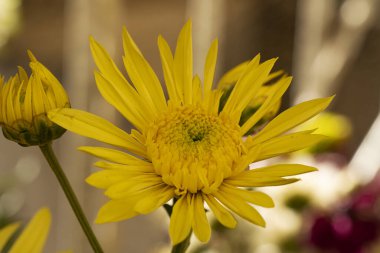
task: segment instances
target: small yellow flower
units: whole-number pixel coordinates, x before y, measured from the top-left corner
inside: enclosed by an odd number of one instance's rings
[[[17,239],[9,251],[9,253],[38,253],[42,252],[44,246],[50,229],[51,219],[51,215],[49,209],[43,208],[37,212]],[[0,251],[2,251],[4,247],[15,232],[17,231],[20,226],[19,222],[13,223],[0,230]]]
[[[5,137],[18,143],[23,146],[37,145],[41,145],[60,137],[66,130],[50,121],[46,115],[49,110],[66,107],[70,107],[70,105],[66,92],[60,83],[49,70],[40,63],[29,50],[28,52],[31,60],[30,65],[32,72],[29,78],[24,68],[19,67],[17,74],[4,83],[4,78],[0,75],[0,123]]]
[[[212,43],[205,62],[203,82],[197,75],[193,75],[193,68],[191,21],[180,31],[174,56],[162,35],[157,38],[168,97],[167,101],[158,78],[126,30],[123,30],[124,64],[133,86],[125,78],[102,46],[92,38],[90,44],[95,62],[99,69],[95,74],[96,83],[103,97],[135,126],[130,135],[103,118],[90,113],[73,109],[60,109],[49,112],[49,119],[71,131],[116,146],[125,150],[96,147],[80,147],[81,150],[105,160],[97,162],[96,166],[104,169],[91,175],[87,180],[89,184],[102,189],[111,200],[100,209],[96,222],[100,223],[121,221],[142,214],[148,214],[171,200],[175,200],[171,218],[169,232],[173,245],[181,242],[193,230],[198,239],[204,242],[209,241],[211,230],[204,207],[205,203],[224,226],[234,228],[237,224],[232,212],[259,226],[265,226],[265,221],[253,205],[273,207],[274,203],[268,195],[248,188],[289,184],[299,180],[286,177],[317,170],[315,168],[298,164],[281,164],[248,170],[249,164],[310,146],[324,138],[309,131],[286,133],[291,129],[319,113],[328,106],[332,98],[323,98],[304,102],[285,111],[268,123],[262,130],[246,139],[241,138],[277,104],[290,84],[292,78],[284,77],[267,95],[258,110],[240,126],[239,122],[243,112],[269,77],[275,58],[260,64],[260,55],[251,60],[237,80],[223,108],[219,111],[220,98],[223,92],[220,88],[212,90],[217,54],[217,39]]]

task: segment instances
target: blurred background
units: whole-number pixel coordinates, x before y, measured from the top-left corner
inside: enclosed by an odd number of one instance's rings
[[[272,210],[260,209],[267,221],[267,229],[259,229],[245,222],[239,222],[238,229],[230,231],[213,222],[215,232],[209,245],[198,244],[193,239],[192,252],[239,252],[270,253],[293,252],[332,252],[345,253],[380,252],[380,178],[376,175],[380,165],[380,21],[380,0],[202,0],[0,0],[0,71],[6,78],[16,73],[18,65],[28,68],[27,49],[31,49],[35,56],[61,80],[69,95],[72,106],[98,114],[127,129],[130,125],[100,97],[95,85],[93,75],[94,67],[87,40],[91,34],[108,50],[120,67],[122,66],[122,25],[126,26],[143,53],[162,80],[162,74],[156,42],[158,34],[162,34],[174,49],[179,30],[190,17],[193,22],[194,68],[197,73],[202,74],[205,55],[213,38],[219,37],[219,51],[217,67],[217,80],[227,70],[261,52],[262,59],[279,57],[275,68],[294,76],[293,84],[282,101],[282,109],[308,99],[337,94],[329,112],[302,127],[309,129],[316,125],[321,126],[319,131],[332,137],[330,142],[277,160],[284,162],[300,162],[317,166],[321,171],[302,177],[303,181],[293,185],[265,190],[274,197],[277,206]],[[56,180],[37,148],[23,148],[0,136],[0,226],[19,219],[28,219],[40,206],[48,206],[53,211],[53,224],[45,252],[71,249],[75,252],[91,252],[78,224]],[[150,215],[140,216],[117,224],[93,225],[106,252],[169,252],[168,221],[163,209]],[[64,168],[90,220],[94,220],[98,209],[106,200],[99,191],[85,184],[84,180],[91,172],[93,159],[75,150],[77,146],[95,144],[89,140],[67,132],[62,138],[55,142],[55,147]]]

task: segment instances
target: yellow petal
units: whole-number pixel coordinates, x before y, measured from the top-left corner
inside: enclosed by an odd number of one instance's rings
[[[14,106],[13,102],[14,94],[14,81],[9,86],[9,93],[7,94],[6,101],[7,102],[6,105],[5,110],[7,117],[8,122],[12,123],[16,121],[16,114],[14,110],[15,109]]]
[[[250,162],[254,162],[289,153],[309,147],[311,147],[329,138],[322,135],[315,134],[311,134],[308,132],[297,132],[299,133],[294,133],[281,136],[270,139],[261,145],[261,150],[259,154],[255,159]]]
[[[189,234],[191,230],[193,218],[193,213],[194,207],[193,209],[192,197],[188,194],[184,194],[175,204],[172,213],[170,221],[169,232],[171,240],[173,245],[175,245],[183,241]]]
[[[43,208],[37,212],[18,238],[8,253],[26,253],[24,252],[33,253],[38,253],[42,252],[45,242],[47,238],[50,227],[51,221],[51,215],[49,209]]]
[[[16,231],[20,226],[20,224],[18,221],[17,223],[13,223],[8,225],[0,230],[0,251],[4,250],[3,249],[3,248],[11,237]]]
[[[40,78],[32,74],[29,80],[30,80],[32,88],[32,96],[33,114],[37,115],[48,112],[47,111],[43,102],[47,100],[47,98],[43,88]]]
[[[137,121],[141,115],[145,115],[150,112],[141,98],[134,88],[132,87],[121,73],[104,48],[91,37],[90,40],[90,47],[95,62],[101,73],[101,75],[106,82],[96,84],[102,94],[106,94],[105,99],[113,105],[116,103],[115,107],[128,119],[140,129],[146,122]],[[137,105],[133,108],[130,108],[131,105]]]
[[[206,106],[207,112],[211,114],[212,115],[217,115],[219,111],[219,107],[220,99],[223,93],[223,91],[221,90],[213,90],[210,95],[210,98],[208,106],[208,108],[206,104]]]
[[[304,165],[298,164],[278,164],[275,165],[244,171],[237,175],[232,176],[226,179],[225,178],[225,183],[240,187],[253,187],[274,186],[288,184],[293,183],[299,181],[299,179],[295,178],[286,179],[281,177],[287,176],[291,176],[311,172],[318,170],[316,168]]]
[[[316,171],[318,170],[314,167],[308,166],[300,164],[277,164],[273,165],[249,170],[243,172],[235,178],[240,177],[250,178],[257,177],[277,177],[292,176]]]
[[[20,83],[24,81],[26,84],[28,80],[28,78],[29,80],[28,75],[24,68],[20,67],[19,65],[18,67],[18,73],[19,81]]]
[[[267,83],[280,76],[284,74],[284,71],[282,70],[278,70],[280,71],[276,71],[274,72],[269,74],[265,82],[266,83]]]
[[[204,69],[204,97],[207,99],[212,89],[212,86],[215,72],[215,68],[217,59],[218,47],[218,41],[216,38],[211,45],[209,50],[207,56]]]
[[[225,192],[231,195],[235,195],[235,196],[253,204],[269,208],[274,207],[274,203],[271,197],[264,193],[263,192],[246,190],[240,189],[230,185],[224,183],[220,186],[220,190]]]
[[[31,50],[27,50],[27,53],[31,62],[37,62],[37,60],[33,53],[32,54]]]
[[[112,163],[103,161],[99,161],[94,164],[94,165],[100,168],[106,169],[109,170],[120,170],[126,172],[136,172],[141,174],[145,174],[154,173],[154,169],[151,163],[146,163],[134,165],[128,165],[116,163]]]
[[[139,94],[130,94],[131,92],[125,91],[125,86],[130,84],[121,85],[123,84],[118,84],[114,81],[110,81],[106,79],[104,75],[98,72],[94,72],[97,87],[104,99],[114,107],[129,121],[139,130],[144,131],[146,126],[147,122],[146,118],[144,118],[142,110],[141,104],[132,102],[136,98],[140,98]],[[146,114],[149,116],[152,116],[151,112],[147,110]],[[134,98],[129,97],[132,95]]]
[[[140,195],[140,199],[145,197],[150,194],[156,194],[165,184],[163,183],[161,178],[156,175],[142,175],[134,177],[129,180],[121,181],[120,183],[111,185],[106,191],[105,194],[108,197],[114,199],[119,199],[126,198],[133,195]]]
[[[135,206],[135,210],[140,213],[143,214],[147,214],[155,210],[160,207],[166,203],[171,199],[174,197],[174,189],[173,187],[165,186],[164,185],[153,194],[148,194],[139,201],[137,203]]]
[[[239,114],[243,111],[252,100],[252,97],[257,93],[260,88],[264,83],[267,77],[274,65],[277,59],[271,59],[263,63],[253,70],[242,76],[237,83],[235,88],[240,88],[239,96],[232,97],[231,100],[236,99],[236,106],[233,110],[239,112]]]
[[[135,139],[140,143],[144,145],[146,144],[146,136],[142,134],[142,133],[135,129],[132,129],[131,132],[131,136]]]
[[[103,170],[101,171],[95,172],[90,175],[90,176],[86,178],[86,182],[91,185],[98,188],[102,189],[106,189],[115,184],[117,184],[124,180],[128,180],[129,176],[129,174],[122,171],[107,170]]]
[[[236,167],[233,172],[231,176],[237,175],[238,174],[247,169],[247,168],[252,162],[252,161],[256,160],[257,157],[260,153],[261,149],[261,145],[256,145],[249,149],[247,155],[243,157],[237,163]]]
[[[257,210],[248,204],[242,199],[241,198],[234,195],[232,195],[221,190],[213,194],[221,203],[240,216],[245,219],[257,225],[264,227],[266,225],[264,220]]]
[[[237,223],[235,219],[229,211],[225,208],[212,196],[208,194],[203,194],[203,197],[210,208],[219,222],[225,226],[229,228],[235,228]]]
[[[136,196],[134,197],[129,197],[128,199],[112,200],[111,200],[101,207],[99,211],[95,222],[98,224],[106,223],[111,222],[116,222],[128,219],[140,214],[134,210],[134,206],[139,199],[140,196]]]
[[[126,165],[151,165],[151,163],[140,159],[127,153],[114,149],[107,148],[101,147],[82,146],[76,149],[85,152],[89,154],[105,160]]]
[[[91,37],[90,38],[90,46],[93,57],[96,64],[99,69],[104,76],[108,79],[113,81],[115,86],[115,88],[119,88],[124,87],[132,95],[137,95],[137,94],[134,90],[128,83],[109,55],[103,47]]]
[[[35,75],[39,77],[42,81],[48,84],[48,90],[52,89],[54,96],[54,101],[55,99],[57,106],[55,107],[63,107],[67,104],[69,100],[67,95],[66,92],[61,84],[51,72],[41,63],[37,61],[34,56],[34,60],[30,63],[30,67],[32,70],[33,75]],[[27,76],[25,77],[26,73],[25,71],[21,72],[19,71],[22,79],[28,81]],[[28,53],[30,57],[30,53],[30,50]]]
[[[180,93],[177,89],[178,86],[176,84],[174,80],[174,76],[173,71],[174,61],[172,53],[168,44],[164,38],[160,35],[159,34],[158,40],[158,44],[162,66],[165,82],[169,97],[170,100],[175,101],[179,101],[182,99]]]
[[[24,102],[25,118],[26,121],[31,122],[32,122],[33,116],[32,96],[32,84],[30,78],[26,86],[26,90]]]
[[[100,117],[93,114],[87,112],[74,109],[64,108],[60,109],[49,111],[48,115],[51,120],[62,127],[67,129],[80,135],[113,145],[125,148],[132,152],[145,157],[146,153],[145,148],[128,134],[114,125],[108,121]]]
[[[18,120],[19,119],[23,118],[23,114],[22,116],[23,110],[21,108],[21,97],[22,89],[24,88],[22,84],[21,84],[16,92],[16,94],[14,95],[13,94],[9,96],[14,96],[13,98],[14,100],[13,104],[15,116]]]
[[[186,104],[191,104],[192,89],[193,67],[192,39],[192,35],[191,32],[192,28],[192,24],[190,20],[184,25],[178,37],[177,41],[177,45],[174,57],[174,79],[179,92],[183,94],[183,102]]]
[[[146,103],[151,104],[151,109],[157,113],[161,112],[165,110],[167,106],[165,97],[160,83],[156,75],[149,64],[145,59],[138,49],[136,45],[126,29],[125,27],[123,30],[123,44],[125,53],[124,62],[126,68],[129,76],[137,90]]]
[[[288,109],[280,114],[275,118],[271,121],[268,124],[265,128],[252,138],[252,141],[255,141],[255,143],[259,143],[279,135],[304,122],[317,114],[325,109],[332,101],[333,97],[329,97],[325,98],[316,99],[304,102],[297,105]]]
[[[195,75],[193,79],[193,86],[192,90],[193,94],[192,97],[193,104],[200,104],[202,99],[201,81],[198,75]]]
[[[263,177],[259,178],[255,177],[248,178],[243,176],[235,176],[224,180],[226,181],[223,182],[239,187],[260,187],[273,186],[277,186],[289,184],[299,181],[299,179],[295,178],[290,178],[290,179],[278,177],[272,176],[274,177]]]
[[[194,200],[194,204],[193,202],[194,212],[193,224],[192,226],[194,233],[198,239],[202,242],[208,242],[210,238],[211,234],[211,230],[210,225],[207,219],[204,207],[202,195],[201,194],[197,194],[193,196]]]

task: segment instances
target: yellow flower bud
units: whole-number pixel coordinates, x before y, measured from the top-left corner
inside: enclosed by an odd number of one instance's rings
[[[18,73],[10,78],[7,82],[4,82],[4,77],[0,76],[0,123],[5,137],[23,146],[40,145],[47,143],[61,136],[65,131],[64,129],[49,120],[47,116],[47,112],[53,109],[66,107],[70,107],[68,97],[64,89],[60,83],[51,72],[36,59],[30,51],[27,51],[31,60],[30,67],[32,72],[29,78],[26,72],[22,67],[18,67]]]

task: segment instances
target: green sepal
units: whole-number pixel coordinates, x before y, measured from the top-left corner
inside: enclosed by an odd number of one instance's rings
[[[20,145],[25,147],[30,146],[42,145],[50,142],[60,137],[65,133],[66,129],[63,128],[52,122],[47,118],[46,114],[41,114],[34,117],[31,123],[21,119],[14,122],[12,126],[6,125],[2,126],[3,135],[8,139],[12,141],[16,142]]]

